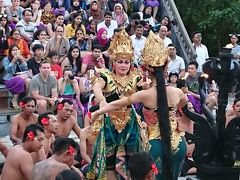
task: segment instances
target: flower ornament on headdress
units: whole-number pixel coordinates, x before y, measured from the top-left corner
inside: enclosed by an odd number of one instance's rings
[[[164,47],[164,43],[162,39],[151,31],[150,32],[146,40],[144,48],[142,51],[142,54],[143,64],[146,65],[154,67],[159,67],[165,65],[168,59],[168,49]]]
[[[27,134],[27,138],[28,137],[30,141],[33,141],[35,137],[34,133],[31,131],[30,130]]]
[[[64,105],[60,103],[59,105],[58,103],[57,109],[58,111],[63,109],[64,107]]]
[[[26,104],[27,103],[25,103],[21,101],[20,103],[19,101],[19,106],[20,108],[24,108]]]
[[[134,56],[133,48],[132,44],[132,40],[131,39],[125,30],[126,29],[122,29],[114,38],[111,42],[110,46],[108,50],[108,51],[110,54],[113,61],[115,61],[117,59],[126,59],[132,61]]]
[[[43,117],[41,120],[42,125],[46,125],[45,126],[49,125],[49,118],[47,118]]]
[[[152,171],[153,171],[156,176],[158,173],[158,169],[156,165],[157,164],[152,163],[154,164],[151,164]]]
[[[68,147],[68,151],[72,156],[74,154],[75,150],[73,147],[74,146],[70,146]]]

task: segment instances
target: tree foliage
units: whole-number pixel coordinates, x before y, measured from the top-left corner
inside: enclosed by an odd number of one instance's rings
[[[200,0],[202,1],[196,0],[175,0],[176,5],[183,20],[185,26],[190,35],[194,31],[201,31],[203,34],[203,43],[207,45],[211,56],[216,56],[221,48],[222,47],[229,43],[229,34],[234,33],[240,33],[240,0]]]

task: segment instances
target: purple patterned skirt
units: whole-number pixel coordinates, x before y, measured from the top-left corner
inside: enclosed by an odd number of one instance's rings
[[[5,83],[6,89],[7,89],[13,94],[19,94],[25,91],[25,82],[22,78],[18,77],[13,77],[12,79],[8,80],[4,80],[4,85]]]

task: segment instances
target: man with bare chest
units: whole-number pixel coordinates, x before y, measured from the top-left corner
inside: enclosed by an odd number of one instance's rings
[[[47,159],[48,155],[52,155],[52,146],[55,140],[55,135],[57,131],[58,127],[58,123],[56,118],[52,112],[45,112],[47,113],[40,114],[38,118],[38,123],[44,130],[44,134],[45,138],[44,139],[43,146],[40,151],[31,153],[33,160],[33,162],[34,164],[40,161]]]
[[[22,143],[23,144],[14,146],[8,153],[2,172],[1,180],[30,180],[31,178],[31,173],[33,165],[33,163],[32,158],[30,153],[39,151],[43,145],[44,136],[43,131],[43,130],[40,126],[33,124],[28,126],[27,126],[24,132],[23,137]]]
[[[15,144],[20,144],[22,141],[23,136],[23,132],[24,132],[26,127],[31,124],[36,124],[37,122],[38,115],[34,113],[34,112],[36,108],[36,101],[34,98],[30,97],[25,97],[20,101],[19,106],[22,108],[22,112],[13,117],[10,130],[10,138],[14,145]]]
[[[53,154],[49,159],[48,157],[48,159],[35,164],[33,167],[32,172],[31,179],[34,180],[55,180],[56,176],[61,172],[64,170],[68,169],[72,169],[81,175],[82,175],[80,171],[73,167],[73,165],[74,159],[77,153],[78,148],[78,144],[72,139],[71,138],[57,137],[54,143]]]
[[[72,129],[74,131],[76,135],[80,138],[80,132],[81,130],[77,123],[77,121],[72,115],[74,107],[73,102],[67,99],[63,99],[58,105],[57,110],[58,111],[56,116],[58,124],[59,124],[58,129],[56,135],[56,136],[67,137],[68,137]]]

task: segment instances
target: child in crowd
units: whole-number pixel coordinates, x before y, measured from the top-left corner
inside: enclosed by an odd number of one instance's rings
[[[51,51],[50,53],[49,51],[48,58],[50,59],[51,69],[51,75],[55,76],[55,77],[57,80],[61,78],[63,74],[61,66],[57,63],[59,63],[59,57],[57,52],[55,51]]]

